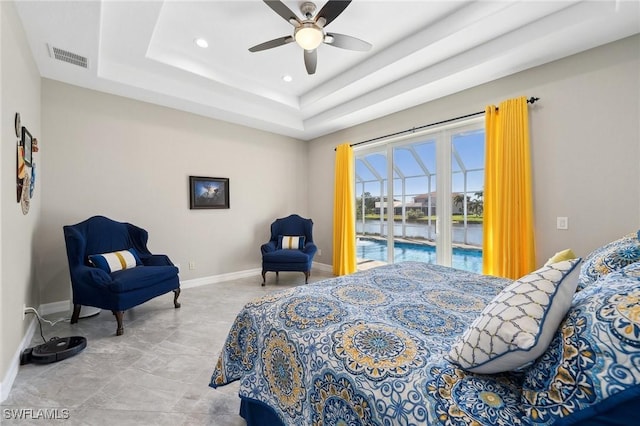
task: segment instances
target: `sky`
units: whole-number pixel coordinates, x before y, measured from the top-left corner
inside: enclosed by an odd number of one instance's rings
[[[411,196],[429,192],[429,180],[425,175],[425,168],[431,176],[431,190],[436,191],[436,139],[427,135],[421,140],[402,145],[395,145],[393,155],[396,166],[405,177],[406,193]],[[460,133],[452,135],[452,169],[453,175],[452,182],[452,192],[462,192],[464,179],[461,170],[467,169],[467,191],[472,192],[483,191],[484,171],[484,128],[470,132]],[[362,180],[371,182],[365,183],[364,191],[376,196],[380,196],[380,184],[376,176],[365,165],[361,158],[365,158],[369,165],[383,178],[387,177],[386,160],[386,147],[382,146],[378,152],[366,154],[355,152],[356,162],[356,181]],[[396,180],[394,190],[394,198],[398,199],[401,189],[400,181]],[[356,184],[356,195],[360,195],[362,188],[361,183]],[[396,177],[400,176],[395,172]]]

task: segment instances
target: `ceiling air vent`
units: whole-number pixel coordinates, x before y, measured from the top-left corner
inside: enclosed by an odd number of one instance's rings
[[[79,66],[83,68],[88,68],[88,60],[86,57],[70,52],[66,50],[55,47],[48,45],[49,49],[50,56],[58,60]]]

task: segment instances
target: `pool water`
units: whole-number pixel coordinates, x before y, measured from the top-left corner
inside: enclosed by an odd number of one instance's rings
[[[436,254],[434,246],[401,242],[394,242],[394,262],[411,261],[418,261],[436,264]],[[470,249],[454,247],[452,253],[452,267],[473,272],[482,273],[482,250],[478,249]],[[359,237],[356,248],[358,258],[363,259],[375,260],[387,262],[387,245],[386,241],[369,239]]]

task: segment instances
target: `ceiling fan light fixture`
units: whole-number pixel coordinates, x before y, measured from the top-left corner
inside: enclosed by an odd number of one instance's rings
[[[305,18],[301,19],[281,0],[263,0],[276,14],[295,27],[293,36],[289,35],[264,42],[249,48],[249,52],[257,52],[285,45],[295,41],[304,51],[303,57],[306,70],[309,75],[315,74],[317,67],[317,49],[320,44],[325,43],[337,48],[360,51],[367,51],[371,49],[371,44],[352,36],[334,33],[325,33],[325,27],[338,17],[352,1],[341,0],[328,0],[319,12],[314,16],[316,5],[310,1],[305,1],[300,4],[300,10]]]
[[[297,44],[301,47],[306,50],[314,50],[323,42],[324,38],[324,34],[322,30],[313,23],[305,22],[296,29],[294,35],[295,40]]]

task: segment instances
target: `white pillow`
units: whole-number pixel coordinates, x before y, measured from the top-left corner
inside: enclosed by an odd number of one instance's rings
[[[280,249],[288,249],[303,250],[305,243],[305,236],[279,236],[278,247]]]
[[[108,273],[114,272],[135,267],[141,264],[141,260],[140,260],[136,250],[132,248],[132,249],[93,255],[88,256],[90,264],[103,270]]]
[[[570,307],[577,285],[577,279],[565,279],[582,259],[578,258],[559,262],[545,266],[515,281],[500,292],[488,305],[454,344],[448,355],[450,361],[464,369],[475,373],[490,374],[514,370],[524,366],[533,361],[545,352],[563,318]]]

